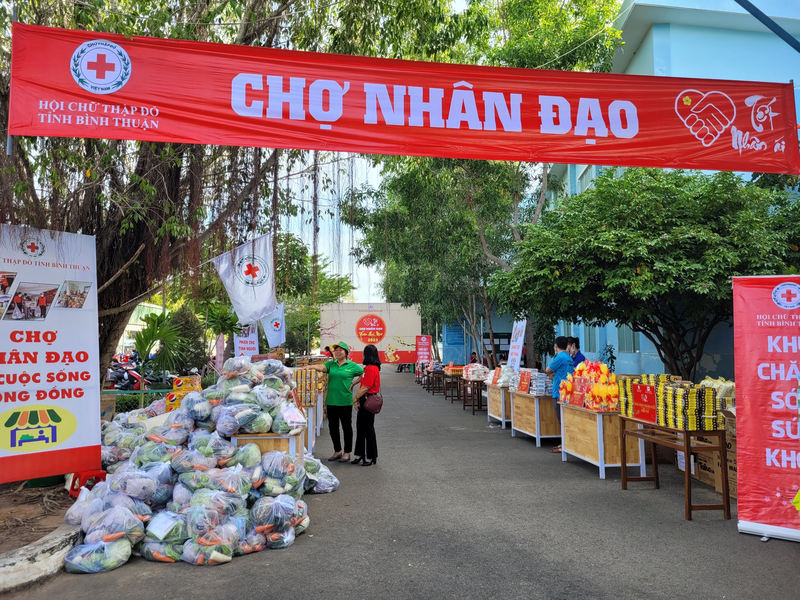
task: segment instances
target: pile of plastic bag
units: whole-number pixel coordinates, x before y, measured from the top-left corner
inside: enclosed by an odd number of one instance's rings
[[[465,380],[478,381],[484,381],[491,371],[483,365],[478,363],[470,363],[464,367],[464,371],[463,376]]]
[[[515,375],[513,368],[507,365],[500,366],[500,375],[495,385],[503,387],[508,387],[510,386]],[[494,375],[494,371],[489,371],[484,380],[486,384],[493,384]]]
[[[166,405],[162,398],[146,408],[117,415],[112,423],[103,424],[101,460],[109,476],[91,489],[82,488],[77,501],[66,513],[65,522],[82,527],[85,542],[71,550],[64,559],[69,573],[94,573],[116,569],[134,555],[156,562],[187,562],[201,566],[228,563],[234,556],[289,546],[310,524],[304,493],[328,493],[338,488],[339,482],[326,466],[308,454],[302,461],[279,451],[262,454],[256,444],[234,445],[229,438],[238,433],[301,433],[307,425],[305,416],[289,397],[294,385],[293,373],[278,361],[251,362],[248,356],[226,360],[220,380],[213,387],[186,395],[179,409],[170,413],[163,425],[147,428],[146,419],[165,413]]]

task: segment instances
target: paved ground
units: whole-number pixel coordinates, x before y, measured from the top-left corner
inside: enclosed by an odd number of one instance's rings
[[[380,460],[372,468],[336,463],[333,468],[343,483],[337,493],[307,497],[312,524],[291,548],[236,558],[229,565],[202,568],[186,564],[166,565],[135,559],[114,572],[88,576],[60,575],[12,599],[173,598],[200,595],[205,599],[318,598],[509,598],[540,599],[611,598],[649,599],[672,598],[781,599],[798,598],[797,571],[800,560],[800,545],[737,534],[735,518],[725,522],[719,512],[696,513],[694,522],[684,521],[682,480],[665,464],[661,491],[646,488],[647,484],[632,484],[633,491],[621,491],[618,469],[602,482],[595,467],[573,459],[564,464],[546,448],[487,424],[486,415],[474,416],[438,396],[432,397],[414,384],[412,374],[384,373],[385,410],[376,418]],[[316,456],[330,456],[331,444],[325,429]],[[712,490],[697,483],[699,502],[720,497]]]

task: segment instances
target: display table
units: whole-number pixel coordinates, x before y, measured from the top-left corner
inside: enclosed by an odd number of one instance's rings
[[[323,420],[323,414],[324,392],[317,392],[313,395],[315,401],[310,403],[303,403],[303,407],[307,412],[307,418],[308,426],[306,431],[303,435],[305,447],[313,453],[315,446],[316,438],[320,437]]]
[[[561,438],[561,431],[552,396],[538,396],[520,392],[510,391],[511,401],[511,421],[512,437],[515,437],[517,432],[525,434],[535,438],[537,447],[541,447],[541,438]]]
[[[259,448],[262,454],[267,452],[276,450],[282,452],[286,452],[299,460],[303,461],[303,435],[291,436],[272,433],[264,433],[262,434],[238,434],[231,437],[231,441],[235,446],[240,447],[250,443],[255,443]]]
[[[511,424],[511,395],[508,386],[500,386],[489,384],[487,386],[487,419],[490,423],[493,420],[499,421],[502,429],[505,429],[507,423]]]
[[[431,385],[429,390],[433,396],[438,393],[445,394],[444,381],[445,383],[445,375],[444,371],[430,371],[429,373],[431,377]]]
[[[560,403],[561,417],[562,461],[566,462],[569,454],[599,467],[600,478],[605,479],[607,467],[621,467],[622,459],[620,448],[620,429],[622,425],[622,418],[619,412],[596,412],[575,405]],[[639,464],[641,477],[646,475],[644,441],[631,438],[626,441],[626,454],[631,464]],[[636,428],[636,424],[628,423],[629,427]]]
[[[477,412],[481,412],[486,410],[483,404],[483,393],[486,388],[485,382],[478,380],[475,381],[462,379],[460,381],[460,395],[462,399],[462,409],[465,410],[470,406],[473,415]]]
[[[683,453],[687,463],[684,470],[685,490],[685,520],[692,520],[692,510],[722,510],[725,519],[731,519],[727,468],[721,468],[721,482],[723,498],[722,504],[692,504],[691,459],[691,453],[701,451],[715,451],[720,453],[720,465],[727,465],[727,447],[725,430],[705,431],[685,431],[627,417],[620,417],[626,425],[626,429],[620,429],[618,443],[621,450],[622,474],[622,489],[627,490],[628,481],[653,481],[655,490],[660,488],[657,459],[653,459],[653,475],[648,477],[644,471],[640,477],[628,477],[624,467],[631,441],[638,440],[641,447],[646,441],[650,444],[652,457],[656,456],[655,445],[661,445]],[[699,436],[706,439],[715,438],[717,443],[701,442],[695,438]]]
[[[462,376],[456,375],[452,375],[446,374],[444,381],[444,393],[445,399],[450,399],[451,404],[456,401],[460,401],[459,386],[459,382]]]

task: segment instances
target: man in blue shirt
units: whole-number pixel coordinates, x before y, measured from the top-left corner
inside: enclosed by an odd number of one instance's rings
[[[568,337],[568,342],[567,353],[572,357],[573,361],[573,366],[576,367],[582,362],[586,360],[585,356],[581,353],[579,339],[576,337]]]
[[[567,375],[572,373],[574,369],[572,357],[567,352],[568,338],[563,336],[558,336],[555,340],[554,348],[555,354],[554,358],[546,369],[546,373],[553,376],[553,391],[552,395],[556,413],[560,423],[561,417],[559,402],[559,389],[561,381],[567,378]],[[562,448],[560,444],[551,450],[554,453],[562,453]]]

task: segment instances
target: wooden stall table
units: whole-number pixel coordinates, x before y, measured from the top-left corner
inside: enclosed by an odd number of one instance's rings
[[[506,423],[511,424],[511,396],[508,386],[500,386],[489,384],[487,386],[487,422],[494,420],[499,421],[502,429],[506,429]]]
[[[445,394],[444,386],[445,376],[444,371],[431,371],[430,374],[432,378],[431,383],[430,391],[432,395],[436,395],[438,393]]]
[[[483,392],[486,386],[482,380],[469,380],[461,379],[461,387],[462,409],[465,410],[471,406],[473,416],[477,412],[481,412],[486,410],[483,405]]]
[[[450,375],[446,374],[444,381],[444,393],[445,399],[450,398],[451,404],[455,401],[460,400],[459,386],[459,382],[461,378],[459,375]]]
[[[510,390],[511,402],[511,421],[512,437],[515,437],[517,432],[525,434],[535,438],[537,447],[541,447],[541,438],[561,438],[561,431],[552,396],[539,396]]]
[[[619,429],[619,444],[621,451],[622,473],[622,489],[627,490],[628,481],[653,481],[655,490],[660,488],[655,445],[661,445],[683,453],[686,458],[686,467],[684,471],[685,489],[685,520],[692,520],[692,512],[699,510],[722,510],[725,519],[731,519],[728,477],[728,468],[720,468],[723,499],[721,504],[692,504],[691,453],[715,451],[720,453],[720,465],[727,465],[727,446],[725,430],[704,431],[675,429],[628,417],[620,417],[626,425],[625,429]],[[639,477],[628,477],[625,468],[628,449],[633,439],[638,439],[641,447],[647,441],[650,445],[653,462],[653,476],[647,476],[643,471]],[[695,438],[699,436],[705,438],[716,438],[716,443],[701,442]]]
[[[303,435],[290,436],[271,433],[263,433],[261,434],[238,434],[231,437],[231,441],[235,446],[240,447],[244,446],[249,443],[255,443],[259,448],[262,454],[274,450],[285,452],[301,461],[304,460],[303,453]]]
[[[589,410],[573,404],[560,403],[561,417],[562,461],[566,462],[569,454],[599,467],[600,478],[605,480],[607,467],[621,467],[622,459],[620,448],[620,429],[622,425],[622,418],[619,412],[601,412]],[[626,441],[626,455],[631,458],[631,463],[639,465],[641,477],[646,475],[644,444],[642,440],[631,439]],[[635,428],[634,424],[627,425]]]

